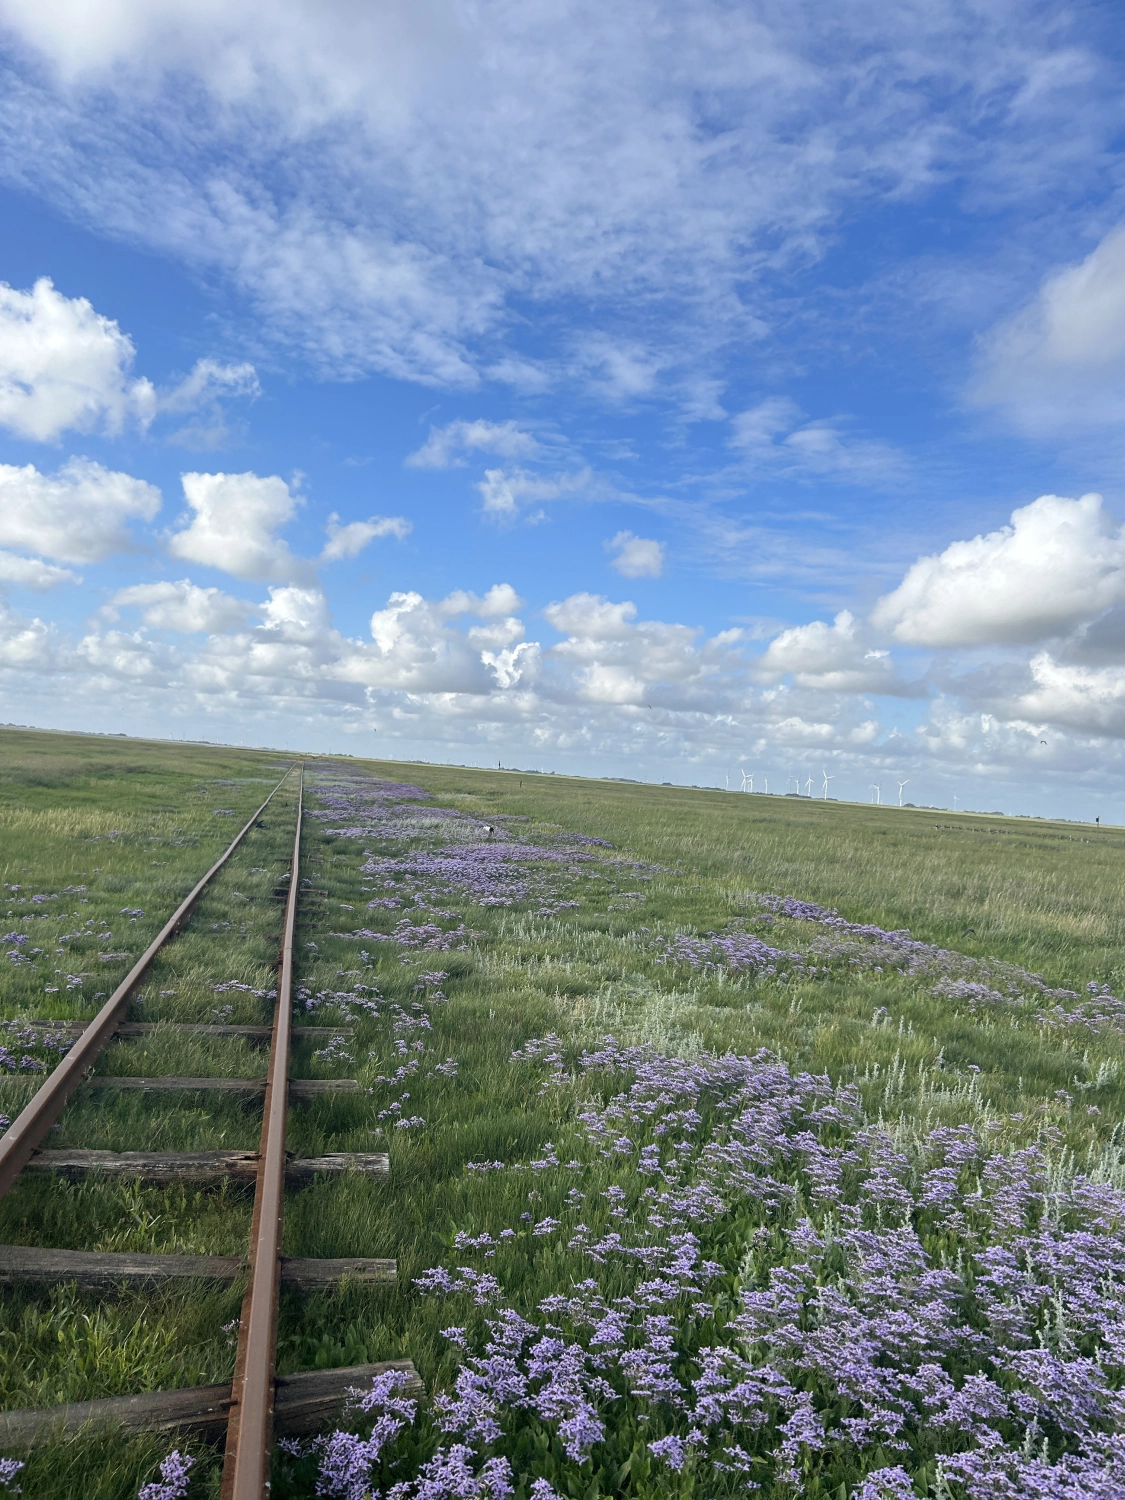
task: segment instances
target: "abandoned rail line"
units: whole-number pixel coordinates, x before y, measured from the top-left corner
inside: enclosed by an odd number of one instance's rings
[[[225,1436],[221,1500],[261,1500],[268,1495],[275,1432],[296,1435],[313,1432],[337,1419],[349,1393],[388,1369],[400,1370],[420,1389],[412,1363],[402,1360],[276,1376],[279,1289],[313,1290],[349,1280],[394,1283],[397,1263],[387,1258],[310,1259],[282,1256],[284,1190],[345,1172],[385,1178],[389,1169],[386,1153],[342,1153],[295,1159],[285,1150],[289,1106],[360,1087],[355,1080],[289,1078],[293,1036],[320,1039],[347,1034],[349,1028],[293,1027],[294,938],[299,900],[304,766],[290,768],[211,868],[200,878],[91,1021],[36,1021],[30,1026],[75,1040],[0,1139],[0,1199],[24,1173],[72,1182],[91,1177],[159,1184],[254,1184],[253,1214],[246,1257],[64,1250],[48,1246],[0,1245],[0,1284],[73,1282],[104,1291],[187,1278],[229,1284],[246,1278],[232,1383],[114,1397],[44,1408],[0,1411],[0,1444],[20,1448],[106,1424],[125,1434],[156,1432]],[[277,989],[271,1026],[126,1021],[131,1000],[156,959],[184,928],[204,893],[256,826],[295,771],[297,783],[295,829],[287,885]],[[178,1152],[45,1149],[43,1143],[74,1093],[89,1088],[158,1094],[188,1092],[263,1098],[261,1136],[258,1151],[232,1150]],[[270,1045],[264,1078],[91,1075],[90,1069],[110,1044],[169,1029],[195,1036]]]

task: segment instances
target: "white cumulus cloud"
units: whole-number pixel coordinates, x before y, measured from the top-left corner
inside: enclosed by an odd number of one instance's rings
[[[596,661],[581,671],[581,695],[593,702],[605,704],[639,704],[643,701],[646,690],[646,683],[625,665]]]
[[[81,579],[72,571],[44,561],[38,558],[27,558],[0,549],[0,583],[5,582],[38,590],[45,590],[67,582],[81,583]]]
[[[258,395],[259,389],[255,367],[246,363],[226,365],[212,359],[201,359],[178,385],[158,389],[149,379],[131,377],[136,348],[117,322],[97,312],[87,299],[61,294],[48,277],[41,278],[26,292],[0,282],[0,425],[20,437],[42,442],[56,441],[66,430],[117,435],[130,423],[145,431],[159,414],[203,413],[215,434],[223,429],[218,409],[221,398]]]
[[[602,596],[581,592],[544,609],[548,622],[566,638],[549,649],[560,692],[596,703],[706,710],[728,707],[744,696],[745,663],[735,649],[743,637],[740,630],[728,630],[701,642],[699,628],[676,623],[636,620],[636,606],[630,601],[613,602]]]
[[[131,544],[125,525],[130,520],[152,520],[161,507],[161,494],[154,486],[124,473],[111,471],[94,462],[75,457],[53,474],[43,474],[32,465],[21,466],[0,465],[0,543],[69,563],[94,563]]]
[[[15,614],[4,600],[0,599],[0,667],[18,673],[22,671],[37,674],[50,670],[56,665],[58,644],[51,626],[38,618],[28,619]]]
[[[540,444],[531,434],[522,430],[515,421],[493,422],[482,419],[471,421],[458,419],[442,427],[431,427],[426,443],[405,459],[407,467],[438,469],[463,466],[467,452],[488,452],[507,459],[534,459],[540,452]]]
[[[185,633],[211,633],[223,631],[242,625],[254,607],[213,587],[203,588],[183,579],[130,586],[116,591],[103,613],[112,619],[123,606],[139,609],[144,624],[150,627]]]
[[[1083,733],[1125,738],[1125,664],[1090,667],[1059,662],[1049,652],[1039,652],[1029,663],[1031,682],[1019,696],[1001,705],[1006,719],[1027,721],[1031,724],[1060,726]]]
[[[894,665],[887,652],[872,647],[865,637],[864,628],[848,610],[837,613],[832,625],[819,621],[785,630],[773,639],[759,660],[758,672],[763,681],[776,681],[791,673],[797,686],[841,692],[893,692],[901,690]]]
[[[310,564],[292,555],[286,542],[274,534],[294,516],[300,502],[283,479],[277,476],[264,477],[251,473],[186,473],[182,475],[183,492],[193,514],[188,526],[168,537],[168,550],[179,559],[214,567],[241,578],[262,581],[298,581],[310,574]]]
[[[660,578],[664,563],[664,544],[658,541],[640,537],[628,530],[619,532],[603,545],[612,554],[611,564],[618,573],[627,578]]]
[[[445,619],[464,614],[470,614],[483,619],[490,619],[511,614],[522,607],[523,601],[512,586],[507,583],[500,583],[490,587],[483,596],[478,596],[469,591],[455,590],[436,606]]]
[[[20,291],[0,282],[0,423],[18,436],[44,442],[56,440],[64,430],[120,432],[128,420],[147,427],[156,411],[156,393],[150,381],[129,378],[136,349],[116,322],[96,312],[87,299],[64,297],[47,277],[39,279],[30,291]]]
[[[467,630],[467,637],[473,644],[482,648],[501,649],[511,647],[523,640],[526,632],[523,622],[514,615],[491,620],[484,624],[472,626]]]
[[[1032,643],[1067,632],[1125,598],[1125,534],[1104,509],[1101,495],[1089,494],[1077,500],[1048,495],[1012,512],[1010,524],[986,535],[953,543],[940,554],[923,557],[914,563],[897,589],[879,601],[871,615],[873,624],[905,643],[936,647],[961,647],[997,643]]]
[[[402,517],[373,516],[364,521],[342,524],[337,513],[331,513],[327,525],[328,540],[321,554],[321,561],[328,562],[341,560],[358,555],[372,540],[386,536],[393,536],[401,540],[412,532],[412,523]]]
[[[376,687],[403,687],[430,692],[486,694],[495,687],[495,678],[478,647],[474,646],[463,632],[449,626],[448,619],[464,610],[450,607],[447,602],[429,601],[416,592],[397,592],[392,594],[384,608],[373,613],[370,624],[373,645],[355,653],[349,664],[349,675]]]
[[[637,612],[635,604],[630,601],[613,602],[601,596],[583,592],[571,596],[561,602],[550,604],[543,612],[555,629],[572,637],[594,640],[624,639],[628,637]]]

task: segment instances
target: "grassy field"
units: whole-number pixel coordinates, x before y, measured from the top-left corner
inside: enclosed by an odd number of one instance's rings
[[[275,1495],[359,1494],[424,1475],[428,1495],[503,1494],[507,1462],[516,1498],[744,1494],[748,1479],[769,1496],[999,1495],[994,1475],[977,1473],[975,1430],[928,1406],[916,1371],[940,1368],[953,1390],[1001,1390],[977,1422],[1023,1463],[1012,1494],[1034,1493],[1029,1466],[1104,1461],[1092,1437],[1117,1422],[1109,1395],[1089,1396],[1083,1433],[1057,1411],[1056,1389],[997,1337],[988,1259],[1013,1242],[997,1181],[1036,1205],[1051,1182],[1052,1211],[1025,1207],[1024,1238],[1051,1222],[1089,1231],[1083,1181],[1118,1192],[1125,1047],[1115,998],[1125,984],[1125,928],[1119,876],[1125,833],[1070,825],[413,765],[309,761],[298,1020],[356,1027],[354,1044],[297,1050],[296,1074],[360,1078],[363,1096],[293,1111],[291,1150],[390,1150],[391,1182],[322,1180],[286,1199],[287,1254],[398,1256],[398,1287],[285,1297],[278,1348],[283,1371],[410,1356],[445,1413],[423,1410],[378,1451],[345,1440],[278,1459]],[[87,1015],[134,953],[284,771],[283,758],[250,752],[1,731],[0,736],[0,912],[15,934],[0,1000],[9,1020]],[[7,1295],[0,1339],[0,1400],[14,1407],[223,1379],[230,1370],[238,1292],[180,1288],[145,1297],[24,1288]],[[154,973],[132,1015],[147,1020],[265,1019],[280,917],[274,893],[292,831],[292,803],[282,793]],[[236,1253],[246,1241],[250,1202],[243,1192],[23,1181],[0,1207],[0,1238],[62,1246]],[[127,1149],[253,1145],[256,1112],[231,1104],[153,1102],[89,1093],[67,1109],[57,1143]],[[134,1496],[169,1445],[98,1435],[28,1454],[25,1495]],[[104,1054],[99,1072],[251,1075],[264,1070],[263,1052],[157,1033]],[[1019,1336],[1057,1359],[1094,1360],[1111,1393],[1122,1384],[1116,1355],[1068,1302],[1070,1282],[1036,1273],[1055,1299]],[[913,1254],[960,1281],[941,1312],[918,1313],[918,1277],[884,1267],[880,1306],[902,1303],[894,1339],[871,1313],[870,1233],[902,1257]],[[866,1317],[884,1394],[876,1402],[870,1372],[844,1376],[801,1341],[815,1324],[843,1342]],[[783,1317],[778,1286],[798,1273],[812,1276],[799,1338]],[[197,1448],[191,1495],[216,1494],[216,1456]],[[9,1116],[34,1084],[16,1068],[0,1100]],[[496,1374],[501,1355],[522,1382],[518,1401]],[[826,1289],[847,1303],[849,1322],[833,1325]],[[720,1394],[701,1417],[700,1371]],[[911,1371],[898,1369],[897,1343],[915,1350]],[[1098,1297],[1123,1278],[1107,1261]],[[817,904],[787,909],[761,895]]]

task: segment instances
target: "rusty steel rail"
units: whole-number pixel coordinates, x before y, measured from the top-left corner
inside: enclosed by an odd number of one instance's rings
[[[283,938],[281,970],[276,999],[250,1241],[250,1280],[242,1307],[220,1495],[220,1500],[263,1500],[269,1493],[275,1405],[277,1320],[281,1267],[282,1201],[286,1170],[286,1135],[292,1007],[293,948],[298,895],[303,793],[303,767],[298,794],[297,820]]]
[[[213,877],[228,861],[290,774],[290,768],[222,855],[192,889],[85,1030],[0,1139],[0,1199],[7,1193],[54,1123],[76,1088],[82,1083],[85,1072],[94,1063],[117,1029],[131,994],[164,944],[176,933]]]

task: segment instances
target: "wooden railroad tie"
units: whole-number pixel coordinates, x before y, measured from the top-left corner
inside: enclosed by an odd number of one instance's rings
[[[30,1281],[54,1283],[74,1282],[87,1287],[109,1288],[124,1284],[143,1285],[184,1278],[231,1282],[238,1280],[248,1266],[245,1256],[167,1255],[122,1252],[112,1253],[52,1249],[35,1246],[0,1245],[0,1284]],[[281,1257],[281,1278],[283,1285],[302,1290],[325,1289],[348,1276],[365,1282],[394,1283],[398,1272],[394,1259]]]
[[[272,1025],[256,1025],[163,1022],[122,1022],[113,1034],[118,1039],[149,1035],[158,1032],[171,1032],[220,1037],[240,1037],[253,1042],[268,1044],[272,1034]],[[17,1018],[22,1028],[57,1034],[79,1037],[90,1023],[79,1020],[24,1020]],[[293,1041],[310,1040],[327,1040],[340,1035],[347,1041],[354,1039],[355,1027],[298,1026],[293,1028]]]
[[[231,1400],[231,1384],[216,1385],[66,1404],[49,1408],[0,1411],[0,1446],[24,1449],[90,1428],[111,1427],[123,1436],[145,1433],[216,1434],[225,1429]],[[320,1432],[340,1419],[350,1393],[369,1389],[374,1378],[391,1370],[402,1370],[409,1378],[404,1393],[417,1396],[424,1389],[410,1360],[395,1361],[279,1376],[276,1381],[275,1424],[281,1435],[300,1436]]]
[[[148,1091],[205,1091],[239,1095],[259,1095],[265,1092],[266,1081],[265,1077],[249,1078],[232,1078],[210,1077],[189,1078],[168,1076],[149,1077],[96,1075],[84,1080],[88,1087]],[[299,1102],[306,1102],[335,1093],[357,1093],[361,1087],[356,1080],[348,1079],[315,1080],[311,1079],[290,1079],[289,1084],[290,1099]]]
[[[252,1184],[255,1180],[258,1163],[257,1152],[232,1150],[166,1153],[162,1152],[114,1152],[98,1150],[40,1150],[25,1167],[25,1172],[41,1175],[54,1173],[71,1181],[97,1175],[132,1178],[155,1184],[178,1182],[196,1185],[228,1180]],[[383,1178],[389,1176],[389,1156],[385,1153],[337,1153],[314,1158],[291,1158],[286,1165],[286,1182],[292,1187],[310,1182],[319,1174],[341,1175],[352,1171],[362,1176]]]
[[[147,1093],[197,1091],[237,1095],[258,1096],[264,1093],[267,1079],[261,1076],[248,1078],[202,1077],[111,1075],[91,1075],[83,1081],[86,1087],[108,1089],[135,1090]],[[359,1081],[352,1079],[289,1079],[289,1098],[295,1102],[307,1102],[337,1093],[359,1093]],[[0,1086],[27,1083],[27,1074],[0,1074]]]
[[[297,1434],[321,1430],[339,1418],[351,1394],[360,1395],[376,1376],[394,1368],[407,1374],[409,1391],[422,1388],[412,1364],[406,1360],[276,1377],[276,1346],[279,1285],[313,1292],[348,1280],[392,1286],[398,1278],[395,1259],[286,1257],[280,1254],[284,1187],[331,1175],[388,1176],[387,1153],[340,1153],[305,1159],[289,1157],[285,1144],[289,1104],[361,1091],[356,1079],[290,1079],[291,1042],[354,1039],[355,1026],[293,1026],[293,954],[298,892],[319,897],[327,893],[298,880],[304,793],[301,769],[273,1025],[122,1021],[131,998],[162,946],[180,930],[201,894],[256,824],[287,775],[178,907],[92,1020],[18,1022],[22,1029],[74,1038],[71,1045],[0,1140],[0,1198],[12,1187],[22,1169],[67,1179],[127,1177],[153,1183],[254,1182],[254,1210],[248,1255],[114,1253],[0,1244],[0,1284],[73,1283],[106,1291],[186,1280],[245,1283],[233,1378],[231,1384],[96,1400],[37,1410],[0,1412],[0,1444],[21,1447],[100,1425],[122,1432],[226,1432],[221,1500],[267,1500],[274,1430]],[[263,1099],[260,1150],[166,1152],[41,1149],[48,1132],[75,1091],[81,1087],[149,1093],[196,1092]],[[266,1077],[206,1077],[95,1075],[90,1071],[109,1042],[158,1035],[167,1031],[271,1046]]]

